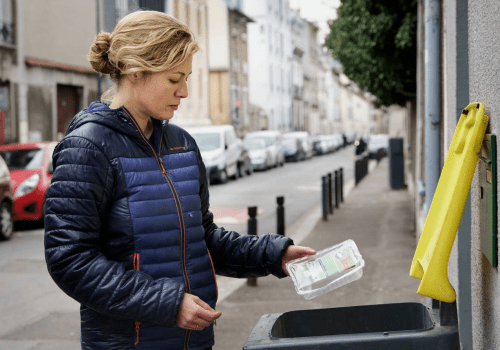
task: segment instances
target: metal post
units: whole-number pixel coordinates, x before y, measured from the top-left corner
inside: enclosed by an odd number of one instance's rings
[[[441,112],[441,39],[441,1],[437,0],[425,0],[425,152],[426,164],[425,179],[426,183],[425,200],[425,209],[427,214],[433,199],[441,171],[441,166],[440,153],[441,155],[440,138],[441,130],[440,126]]]
[[[284,205],[283,207],[284,202],[284,198],[284,196],[277,197],[277,233],[282,236],[285,236],[285,220]]]
[[[322,176],[322,217],[324,221],[327,221],[328,219],[327,214],[328,216],[328,212],[327,208],[328,206],[327,199],[327,178],[326,176]]]
[[[359,160],[355,160],[355,184],[357,185],[359,182]]]
[[[329,213],[332,214],[333,214],[333,209],[332,196],[333,192],[332,187],[332,174],[330,173],[327,174],[328,178],[328,205]]]
[[[247,226],[247,234],[249,235],[253,235],[257,236],[257,221],[256,217],[257,213],[257,207],[248,207],[248,217],[249,215]],[[255,277],[250,277],[248,278],[247,279],[247,285],[250,286],[257,286],[257,278]]]
[[[339,168],[340,180],[340,200],[342,204],[344,202],[343,185],[344,187],[343,174],[343,167]]]
[[[336,170],[334,171],[335,177],[335,207],[337,208],[339,207],[340,197],[340,189],[339,191],[340,183],[340,179],[338,170]]]

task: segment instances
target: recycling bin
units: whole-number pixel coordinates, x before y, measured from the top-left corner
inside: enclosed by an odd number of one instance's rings
[[[330,349],[341,350],[381,350],[409,350],[413,349],[442,350],[460,349],[457,323],[456,318],[456,303],[451,304],[452,317],[448,314],[444,316],[440,309],[432,309],[420,303],[407,302],[409,303],[398,303],[293,311],[281,313],[263,315],[251,333],[243,347],[244,350],[283,349],[293,350],[297,349],[308,350]]]
[[[393,189],[401,189],[405,188],[404,173],[404,161],[403,138],[391,138],[389,141],[388,154],[389,152],[389,177],[390,187]]]

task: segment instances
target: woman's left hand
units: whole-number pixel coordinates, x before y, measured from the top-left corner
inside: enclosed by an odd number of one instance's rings
[[[315,255],[317,252],[313,249],[308,247],[304,247],[300,246],[290,245],[283,256],[282,263],[282,268],[283,272],[287,275],[289,275],[289,274],[286,268],[286,263],[290,262],[289,261],[297,259],[306,256],[311,255]]]

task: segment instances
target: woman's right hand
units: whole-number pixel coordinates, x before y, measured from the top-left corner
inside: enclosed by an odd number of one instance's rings
[[[206,303],[198,297],[189,293],[185,293],[181,302],[176,320],[176,324],[181,328],[193,330],[202,330],[211,324],[220,317],[222,313],[214,310]]]

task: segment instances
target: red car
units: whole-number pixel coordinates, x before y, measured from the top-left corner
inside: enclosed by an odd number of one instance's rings
[[[37,143],[14,144],[0,145],[0,154],[7,164],[9,168],[14,197],[13,216],[14,221],[37,221],[43,219],[44,215],[45,192],[51,182],[52,172],[52,154],[57,142],[35,142]]]

